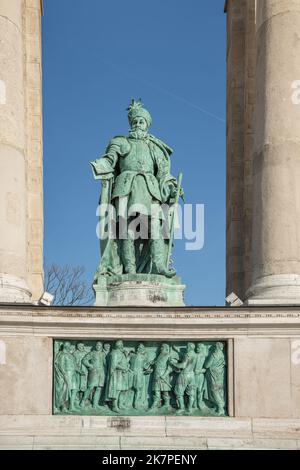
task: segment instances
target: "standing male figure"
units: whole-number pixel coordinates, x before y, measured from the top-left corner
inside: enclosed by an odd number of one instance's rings
[[[95,350],[86,355],[83,360],[83,364],[88,370],[87,388],[84,394],[82,399],[81,406],[84,406],[87,399],[93,394],[92,401],[92,405],[95,409],[99,407],[99,403],[102,389],[104,385],[105,379],[105,353],[103,350],[102,342],[98,341],[95,346]]]
[[[185,410],[184,398],[185,394],[188,396],[188,412],[191,413],[194,404],[195,396],[195,391],[196,387],[195,382],[195,375],[194,371],[196,362],[195,344],[190,342],[187,345],[187,349],[182,361],[172,361],[172,365],[179,371],[174,391],[176,396],[178,407],[179,413],[183,413]]]
[[[205,374],[206,370],[204,367],[204,365],[207,354],[206,346],[202,343],[198,343],[196,348],[196,352],[195,375],[196,395],[197,407],[201,410],[205,407],[203,400],[205,380]]]
[[[169,240],[164,240],[162,232],[162,224],[165,217],[162,205],[174,202],[177,190],[177,181],[170,173],[170,157],[172,150],[169,146],[148,132],[152,122],[151,114],[143,107],[142,103],[132,100],[128,113],[130,128],[129,136],[117,136],[111,140],[104,155],[91,163],[95,179],[102,179],[101,208],[111,203],[115,209],[118,223],[118,231],[117,240],[112,237],[101,240],[101,262],[96,275],[97,279],[99,275],[147,273],[160,274],[171,278],[176,272],[168,267],[168,246]]]
[[[160,352],[157,358],[154,362],[154,369],[152,387],[154,394],[154,400],[151,408],[153,409],[160,408],[162,399],[165,407],[170,407],[170,392],[172,388],[170,381],[170,374],[172,371],[170,352],[170,346],[164,342],[161,346]]]
[[[206,373],[207,387],[207,391],[208,399],[215,405],[217,414],[220,415],[225,415],[225,390],[226,386],[225,381],[225,370],[226,364],[224,350],[224,345],[222,342],[218,342],[212,346],[209,354],[203,367],[207,369]]]
[[[134,392],[133,404],[134,408],[142,410],[147,408],[147,386],[148,382],[146,381],[147,375],[150,371],[150,363],[147,355],[147,351],[144,344],[140,343],[136,348],[136,352],[131,354],[130,361],[130,368],[132,372],[132,388]]]
[[[78,398],[80,402],[81,402],[83,395],[87,388],[87,382],[88,370],[84,364],[82,363],[83,359],[86,355],[87,354],[84,343],[80,342],[78,342],[76,348],[73,354],[75,358],[77,370],[77,380]]]
[[[108,376],[106,394],[106,400],[111,402],[111,407],[114,412],[119,413],[120,409],[120,396],[121,392],[127,391],[129,387],[128,379],[129,367],[128,361],[125,352],[123,342],[122,340],[117,340],[110,354],[110,359],[108,367]]]
[[[58,353],[55,362],[55,366],[57,374],[59,374],[62,379],[62,386],[60,390],[60,397],[58,398],[58,402],[60,407],[64,408],[68,407],[68,411],[75,411],[75,402],[77,391],[78,384],[77,381],[77,375],[76,375],[79,371],[76,365],[76,361],[74,356],[72,353],[74,346],[67,340],[63,345],[62,351]]]

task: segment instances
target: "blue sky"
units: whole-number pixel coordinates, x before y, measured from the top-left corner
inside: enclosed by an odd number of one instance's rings
[[[205,204],[205,244],[201,251],[186,251],[184,241],[177,241],[174,255],[176,268],[186,286],[186,305],[224,305],[225,290],[225,141],[226,17],[223,11],[224,0],[148,1],[126,0],[44,0],[43,35],[43,84],[44,154],[45,244],[45,262],[86,266],[87,282],[91,282],[99,260],[99,243],[96,237],[96,210],[100,189],[99,183],[94,181],[88,162],[101,155],[111,137],[129,132],[126,109],[132,97],[140,98],[153,116],[152,133],[163,140],[175,150],[172,156],[172,173],[176,175],[182,170],[184,174],[183,184],[188,204]]]

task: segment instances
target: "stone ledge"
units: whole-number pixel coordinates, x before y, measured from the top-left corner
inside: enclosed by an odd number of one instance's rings
[[[78,337],[79,327],[81,338],[98,338],[100,330],[103,338],[115,337],[116,329],[120,338],[132,339],[136,338],[153,339],[206,339],[224,339],[250,335],[280,337],[300,337],[300,308],[293,307],[237,308],[221,307],[217,308],[207,307],[162,307],[158,308],[132,307],[115,308],[75,307],[44,307],[21,304],[0,304],[0,331],[1,335],[18,336],[28,335],[54,337]]]
[[[176,450],[193,449],[300,449],[300,420],[274,419],[253,419],[225,418],[153,417],[145,422],[145,417],[131,417],[132,429],[120,430],[108,426],[108,419],[104,417],[68,417],[46,416],[0,416],[0,449],[85,449],[100,449],[104,450],[123,449],[172,449]]]
[[[247,450],[245,449],[252,450],[297,450],[297,441],[288,439],[242,439],[212,438],[207,438],[207,448],[210,450]]]
[[[274,437],[282,439],[295,439],[300,440],[300,419],[281,419],[253,418],[253,433],[254,437],[261,438],[265,438]]]
[[[178,436],[182,435],[192,437],[215,437],[222,436],[233,437],[237,436],[242,437],[251,437],[252,433],[251,428],[251,419],[245,418],[246,419],[232,418],[207,418],[187,417],[166,417],[166,432],[167,436]]]

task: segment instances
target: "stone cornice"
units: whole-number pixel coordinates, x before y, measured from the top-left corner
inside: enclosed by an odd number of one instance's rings
[[[275,336],[295,336],[300,337],[300,308],[293,307],[217,308],[188,307],[180,308],[131,308],[57,307],[19,306],[10,304],[0,306],[0,335],[32,335],[58,337],[100,337],[113,338],[117,336],[131,338],[163,338],[168,339],[216,337],[231,338],[242,335]]]

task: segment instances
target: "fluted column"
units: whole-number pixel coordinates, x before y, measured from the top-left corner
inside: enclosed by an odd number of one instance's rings
[[[31,295],[27,287],[27,253],[26,216],[27,206],[25,149],[25,115],[24,72],[23,68],[24,58],[24,49],[22,31],[23,0],[0,0],[0,86],[1,90],[0,105],[0,302],[29,302]]]
[[[253,225],[252,266],[251,287],[247,290],[248,304],[300,304],[300,106],[293,96],[295,81],[300,79],[300,0],[295,0],[257,0],[256,26],[257,61],[256,76],[255,135],[253,166]]]

